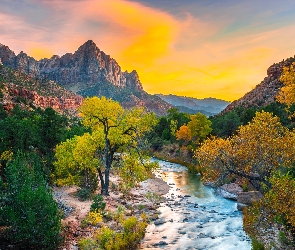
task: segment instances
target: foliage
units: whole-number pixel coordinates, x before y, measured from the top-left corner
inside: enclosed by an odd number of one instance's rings
[[[142,140],[147,132],[150,132],[152,128],[156,123],[155,114],[146,112],[142,109],[137,108],[130,110],[124,109],[119,103],[110,99],[94,97],[92,98],[86,98],[80,108],[81,115],[83,124],[87,127],[91,129],[91,133],[86,133],[81,136],[77,136],[57,146],[56,151],[56,156],[57,160],[55,163],[57,180],[59,184],[65,184],[72,183],[81,184],[79,178],[85,172],[92,172],[96,170],[99,175],[101,187],[101,193],[108,196],[109,180],[109,175],[112,165],[115,153],[118,152],[126,154],[135,150],[139,153],[140,147],[144,145]]]
[[[280,90],[277,96],[277,100],[281,103],[285,103],[289,107],[293,104],[295,103],[295,63],[293,62],[290,67],[284,67],[283,70],[280,80],[284,85]],[[294,112],[292,115],[293,117],[295,114]]]
[[[190,116],[190,120],[187,125],[191,133],[192,139],[195,143],[195,144],[199,144],[201,142],[209,135],[212,130],[211,126],[212,122],[210,120],[209,121],[205,115],[201,113],[196,113],[198,114],[192,115]]]
[[[143,237],[145,233],[145,229],[147,225],[143,215],[141,221],[134,216],[121,220],[121,231],[117,232],[107,227],[103,227],[95,236],[96,244],[97,248],[109,250],[130,249],[136,249],[139,242]]]
[[[96,250],[98,249],[96,244],[96,240],[89,238],[83,238],[78,241],[78,245],[79,249],[84,250]]]
[[[260,108],[254,107],[248,108],[238,107],[231,111],[224,114],[220,114],[213,117],[209,117],[209,119],[212,123],[212,135],[220,137],[228,137],[236,133],[239,126],[243,125],[247,125],[255,117],[255,113],[263,111],[272,113],[276,116],[279,117],[282,124],[283,125],[289,128],[294,128],[294,118],[290,119],[288,117],[288,113],[286,110],[286,105],[277,102],[273,102],[266,106]],[[294,111],[294,104],[289,109]]]
[[[12,242],[20,242],[23,246],[42,249],[55,249],[59,241],[59,234],[61,226],[57,203],[54,200],[50,189],[48,189],[45,181],[40,172],[42,162],[37,156],[32,154],[26,155],[22,153],[17,153],[15,159],[7,164],[5,171],[6,181],[4,191],[1,196],[0,204],[2,204],[0,210],[0,217],[7,229],[7,236]]]
[[[85,220],[86,222],[87,223],[91,225],[95,226],[99,223],[103,221],[102,218],[102,216],[100,212],[94,211],[90,211]]]
[[[245,210],[244,223],[244,228],[248,234],[253,235],[259,235],[259,228],[267,227],[276,223],[283,225],[286,231],[290,233],[293,237],[293,243],[294,245],[295,233],[295,180],[291,176],[287,174],[285,175],[277,173],[269,180],[272,186],[270,190],[266,192],[264,198],[250,207]],[[286,237],[284,237],[284,242],[287,243]],[[282,234],[280,239],[283,239]]]
[[[91,212],[98,212],[103,213],[105,209],[106,205],[106,203],[102,200],[104,200],[102,196],[100,195],[96,195],[93,200],[93,202],[90,209]]]
[[[190,142],[192,140],[192,136],[190,128],[185,124],[180,127],[180,128],[176,133],[176,139],[179,140],[183,140],[185,142]]]
[[[55,157],[59,160],[56,162],[54,162],[55,168],[55,174],[57,178],[57,185],[68,185],[73,184],[86,188],[92,192],[96,189],[97,185],[96,169],[99,164],[99,160],[96,156],[96,150],[98,138],[96,136],[100,134],[95,134],[93,137],[90,133],[86,133],[81,136],[76,136],[63,142],[57,146],[55,152]]]
[[[176,131],[180,129],[180,127],[186,124],[190,121],[190,118],[188,114],[180,112],[177,108],[172,108],[168,110],[168,112],[167,116],[159,117],[156,125],[150,135],[151,140],[150,138],[149,140],[151,144],[152,149],[157,150],[161,149],[161,148],[164,144],[171,143],[175,142],[176,137]]]
[[[265,249],[263,244],[257,240],[258,239],[253,238],[251,244],[252,247],[250,248],[253,250],[263,250]]]
[[[80,188],[77,192],[77,196],[80,201],[84,201],[89,200],[92,196],[93,192],[90,189],[86,188]]]
[[[143,155],[141,156],[139,155],[135,152],[131,152],[128,154],[123,154],[122,157],[123,160],[121,165],[119,168],[119,175],[124,183],[125,189],[129,190],[129,189],[134,187],[136,183],[138,183],[152,177],[153,176],[152,171],[158,168],[159,166],[157,162],[153,161],[149,161],[149,157]]]
[[[52,163],[56,144],[67,138],[66,136],[72,136],[75,131],[71,132],[71,120],[65,117],[60,115],[50,108],[46,108],[45,110],[37,109],[29,111],[25,110],[21,110],[18,106],[15,106],[11,113],[1,120],[0,121],[0,154],[6,151],[10,151],[15,154],[20,150],[23,152],[37,152],[42,158],[45,163],[43,173],[47,180],[49,179],[50,175],[53,171],[53,167]],[[2,161],[2,165],[5,167],[6,161]]]
[[[195,155],[201,166],[204,170],[203,178],[209,181],[219,183],[228,176],[240,176],[249,180],[258,188],[261,182],[269,185],[268,179],[280,166],[291,166],[294,160],[294,156],[295,137],[294,133],[281,125],[278,117],[273,117],[271,113],[261,111],[261,113],[257,112],[255,118],[248,125],[242,126],[238,129],[237,134],[227,139],[217,138],[209,138],[202,144],[200,148],[196,150]]]

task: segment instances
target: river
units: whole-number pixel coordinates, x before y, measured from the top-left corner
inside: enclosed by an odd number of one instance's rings
[[[202,184],[200,176],[188,173],[187,168],[180,165],[163,161],[159,161],[161,169],[155,174],[168,183],[171,187],[169,193],[166,195],[167,201],[158,208],[159,215],[159,219],[149,225],[147,228],[145,237],[142,242],[140,249],[196,249],[229,250],[233,249],[237,250],[247,250],[251,249],[251,241],[243,230],[242,223],[242,214],[237,209],[236,202],[225,199],[215,194],[213,189]]]

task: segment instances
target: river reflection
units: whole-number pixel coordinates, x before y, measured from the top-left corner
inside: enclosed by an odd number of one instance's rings
[[[242,216],[236,207],[236,203],[215,195],[213,189],[203,185],[199,176],[194,174],[189,174],[186,168],[180,165],[162,161],[158,161],[162,169],[156,175],[167,182],[171,187],[167,196],[167,202],[163,203],[158,210],[160,212],[159,219],[160,223],[156,225],[153,223],[149,225],[141,249],[201,249],[228,250],[233,249],[246,250],[251,249],[250,241],[242,227]]]

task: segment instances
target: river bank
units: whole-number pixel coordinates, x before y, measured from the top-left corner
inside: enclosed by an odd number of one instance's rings
[[[137,186],[133,188],[127,193],[120,192],[116,187],[119,183],[119,179],[112,176],[111,179],[110,192],[109,196],[104,197],[104,202],[106,202],[106,210],[110,213],[115,213],[119,207],[124,209],[126,216],[135,216],[139,218],[141,213],[145,213],[150,220],[157,220],[159,212],[156,210],[159,206],[160,202],[164,200],[164,195],[168,193],[170,186],[161,179],[156,177],[142,182]],[[53,190],[54,196],[60,207],[63,211],[65,216],[62,220],[63,229],[62,236],[65,239],[58,249],[62,250],[78,250],[78,242],[83,238],[91,238],[95,235],[95,231],[100,228],[101,224],[96,227],[83,225],[83,222],[88,214],[93,200],[80,201],[76,194],[79,187],[73,186],[67,187],[54,187]],[[111,220],[105,225],[112,227],[115,221]]]
[[[110,191],[110,196],[104,198],[107,205],[106,210],[115,212],[119,206],[123,206],[125,210],[126,215],[139,217],[142,212],[146,213],[150,221],[150,223],[146,229],[146,234],[140,245],[139,249],[234,249],[238,247],[241,250],[246,250],[251,249],[251,245],[250,240],[242,229],[242,215],[237,209],[235,202],[223,198],[215,194],[213,189],[203,185],[198,175],[188,173],[187,168],[178,164],[163,161],[159,161],[160,169],[155,175],[155,179],[149,179],[145,181],[125,194],[114,188],[119,179],[112,178],[112,187]],[[69,215],[63,220],[65,243],[59,248],[63,250],[73,250],[78,249],[78,243],[79,239],[87,237],[91,238],[99,227],[82,227],[81,223],[88,214],[92,201],[79,201],[75,195],[76,187],[68,187],[64,188],[55,188],[55,196],[59,203],[64,203],[66,207],[70,208]],[[107,225],[112,226],[112,220]]]

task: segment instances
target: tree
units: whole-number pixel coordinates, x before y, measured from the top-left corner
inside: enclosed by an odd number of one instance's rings
[[[101,195],[108,195],[110,169],[111,169],[115,153],[130,154],[138,151],[145,133],[150,132],[152,128],[156,123],[156,118],[154,113],[147,113],[141,108],[137,108],[130,110],[124,109],[119,103],[104,97],[93,97],[91,98],[86,98],[79,109],[81,113],[82,121],[85,126],[91,129],[91,133],[67,141],[61,144],[57,147],[57,161],[55,162],[57,178],[70,178],[73,169],[80,166],[82,168],[89,165],[96,167],[99,177],[101,185]],[[76,159],[80,153],[83,162],[79,163]],[[81,147],[77,147],[79,141],[82,140]],[[144,165],[149,164],[142,160],[140,163]],[[78,151],[86,149],[83,154]]]
[[[265,193],[264,197],[252,206],[245,209],[244,214],[243,222],[245,231],[252,237],[257,237],[261,233],[259,229],[262,228],[269,228],[275,224],[279,224],[284,226],[284,230],[291,233],[293,244],[295,240],[295,181],[293,177],[287,174],[276,173],[275,175],[270,178],[270,182],[273,187]]]
[[[199,112],[199,113],[190,116],[190,120],[187,125],[190,130],[192,138],[195,142],[197,144],[198,144],[203,141],[212,130],[211,126],[212,122],[210,120],[209,121],[205,115]]]
[[[59,242],[59,235],[61,227],[60,217],[57,204],[54,200],[50,189],[47,185],[40,171],[43,163],[41,159],[35,154],[25,154],[18,152],[14,160],[8,163],[5,169],[5,182],[0,176],[0,182],[3,182],[0,194],[0,225],[6,228],[4,238],[9,239],[12,244],[16,243],[21,244],[23,248],[42,249],[56,249]]]
[[[182,125],[178,131],[176,133],[176,139],[178,140],[182,140],[186,142],[190,142],[192,139],[192,137],[190,129],[187,125]]]
[[[280,90],[277,96],[277,100],[281,103],[285,103],[289,107],[293,104],[295,103],[295,62],[294,62],[289,66],[291,67],[284,67],[283,70],[280,80],[284,85]],[[295,113],[293,113],[293,117],[295,114]]]
[[[253,185],[258,182],[260,186],[261,181],[270,187],[269,178],[280,166],[291,166],[294,161],[295,153],[294,149],[295,145],[295,136],[294,132],[290,131],[280,124],[278,117],[273,117],[271,113],[262,111],[261,113],[257,112],[255,117],[252,122],[247,125],[240,127],[235,135],[226,139],[216,138],[207,139],[195,153],[200,165],[204,170],[204,179],[219,184],[228,176],[239,176],[251,181]]]

